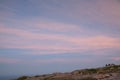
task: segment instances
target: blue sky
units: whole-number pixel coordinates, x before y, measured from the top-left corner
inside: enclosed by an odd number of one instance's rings
[[[53,72],[66,72],[78,69],[86,68],[103,66],[108,63],[120,64],[120,7],[120,0],[0,0],[0,76],[11,75],[30,75],[45,74]]]

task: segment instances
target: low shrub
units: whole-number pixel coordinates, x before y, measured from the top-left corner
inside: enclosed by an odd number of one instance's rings
[[[24,80],[28,78],[28,76],[23,76],[21,77],[20,77],[16,80]]]

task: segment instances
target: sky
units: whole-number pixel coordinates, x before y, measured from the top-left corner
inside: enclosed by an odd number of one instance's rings
[[[109,63],[120,64],[120,0],[0,0],[0,76],[11,75],[32,75],[45,74],[55,72],[67,72],[79,69],[97,67],[103,66]]]

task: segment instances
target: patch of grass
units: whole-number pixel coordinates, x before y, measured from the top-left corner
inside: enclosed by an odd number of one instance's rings
[[[91,73],[97,73],[97,69],[86,69],[86,72]]]
[[[35,77],[39,77],[39,75],[35,75],[37,76],[33,76]]]
[[[16,80],[24,80],[28,78],[28,76],[23,76],[21,77],[20,77]]]

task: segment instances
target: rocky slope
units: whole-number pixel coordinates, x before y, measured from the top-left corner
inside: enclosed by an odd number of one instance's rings
[[[23,76],[15,80],[120,80],[120,65],[109,64],[104,67],[99,68],[87,69],[77,70],[67,73],[57,73],[59,72],[55,73],[42,75],[33,76],[31,77],[25,76]]]

